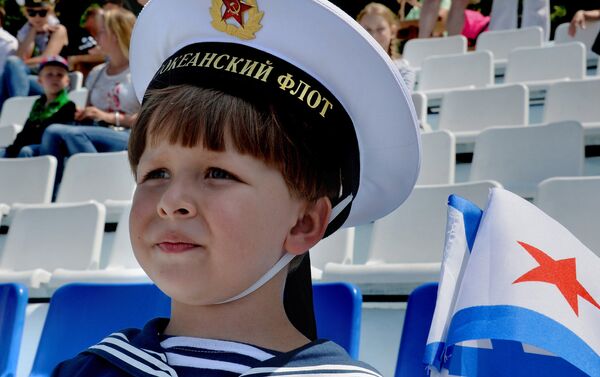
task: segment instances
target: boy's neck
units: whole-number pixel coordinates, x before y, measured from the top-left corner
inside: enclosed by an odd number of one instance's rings
[[[61,92],[59,92],[55,94],[46,94],[46,101],[45,105],[47,105],[54,101],[59,96]]]
[[[271,286],[281,284],[280,279],[275,278],[254,293],[239,300],[224,304],[204,306],[189,306],[174,301],[172,305],[171,321],[165,330],[165,335],[172,335],[235,341],[249,344],[281,352],[287,352],[302,346],[310,342],[290,322],[285,312],[283,304],[281,288]]]

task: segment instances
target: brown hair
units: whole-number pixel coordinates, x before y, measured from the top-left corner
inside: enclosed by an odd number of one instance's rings
[[[393,31],[399,26],[399,20],[396,14],[386,6],[380,3],[372,2],[368,4],[361,10],[356,18],[357,22],[359,22],[365,16],[369,14],[380,16],[384,18],[388,23],[390,27]],[[399,44],[399,40],[394,36],[390,43],[389,49],[387,52],[391,58],[396,59],[400,57],[398,50]]]
[[[330,152],[327,141],[323,139],[322,134],[299,116],[288,111],[279,111],[274,105],[258,99],[250,100],[230,95],[220,91],[187,85],[178,85],[160,89],[149,91],[131,133],[128,150],[130,163],[134,174],[147,144],[152,144],[164,140],[187,147],[192,147],[200,143],[209,150],[220,151],[225,150],[226,135],[234,148],[240,153],[250,155],[276,168],[281,172],[292,195],[312,201],[324,196],[332,200],[338,197],[339,187],[339,173],[338,156]]]
[[[130,41],[133,28],[136,21],[135,15],[126,9],[118,8],[116,9],[112,9],[99,14],[103,18],[105,29],[109,31],[116,36],[120,50],[126,58],[129,56]]]

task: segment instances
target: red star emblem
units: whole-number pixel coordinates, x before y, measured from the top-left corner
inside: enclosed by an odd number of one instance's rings
[[[600,310],[600,305],[595,301],[587,291],[579,282],[576,277],[576,262],[575,258],[555,260],[545,253],[535,247],[524,242],[517,241],[540,265],[529,271],[514,281],[513,284],[523,282],[532,282],[536,281],[554,284],[559,290],[578,317],[578,295]]]
[[[222,17],[223,22],[224,21],[230,18],[234,18],[242,27],[244,26],[243,13],[247,11],[253,7],[244,3],[240,0],[223,0],[223,4],[225,5],[226,9]]]

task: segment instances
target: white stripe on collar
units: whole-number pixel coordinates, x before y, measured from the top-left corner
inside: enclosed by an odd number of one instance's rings
[[[249,376],[266,373],[281,373],[282,376],[302,375],[305,376],[314,374],[302,374],[308,372],[315,372],[315,375],[324,376],[328,375],[337,376],[348,373],[357,376],[371,376],[381,377],[379,374],[373,371],[362,367],[344,364],[326,364],[322,365],[305,366],[293,367],[260,367],[252,369],[242,376]],[[329,374],[322,372],[330,372]]]
[[[223,361],[193,357],[172,353],[166,353],[169,364],[173,366],[177,366],[211,370],[217,370],[237,373],[241,374],[251,369],[251,367],[247,365]]]
[[[234,353],[250,357],[260,361],[263,361],[273,357],[274,355],[259,349],[253,346],[241,343],[230,341],[199,338],[178,336],[168,338],[160,343],[161,347],[167,351],[172,348],[179,347],[185,347],[198,348],[222,352]]]

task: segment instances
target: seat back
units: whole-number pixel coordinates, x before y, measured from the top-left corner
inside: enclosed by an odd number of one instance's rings
[[[119,152],[97,153],[82,153],[71,156],[66,163],[64,173],[55,202],[73,202],[89,200],[95,200],[101,202],[108,200],[131,200],[135,187],[135,183],[130,168],[126,151]]]
[[[583,174],[584,156],[584,143],[583,128],[580,123],[573,121],[568,121],[535,126],[490,128],[480,133],[476,139],[470,175],[470,180],[481,180],[490,179],[498,181],[507,189],[527,198],[534,197],[537,185],[545,179],[557,176],[579,176]]]
[[[558,177],[545,180],[538,185],[535,204],[546,213],[564,226],[591,250],[600,256],[600,223],[598,215],[600,211],[600,176],[589,176],[585,177]]]
[[[489,190],[494,187],[501,187],[497,182],[489,181],[454,184],[440,185],[416,186],[404,204],[387,216],[374,222],[368,254],[368,263],[418,263],[441,262],[444,245],[448,197],[453,193],[469,200],[483,207],[487,202]]]
[[[140,328],[153,317],[170,317],[170,299],[152,284],[90,284],[76,283],[63,286],[57,290],[51,298],[50,305],[33,365],[31,377],[48,376],[57,364],[72,357],[116,331],[128,328]],[[357,358],[360,330],[360,318],[362,299],[360,292],[356,287],[342,283],[314,284],[313,295],[318,334],[337,343],[346,349],[351,356]],[[65,339],[65,333],[70,335]]]
[[[141,328],[149,320],[156,317],[170,317],[170,299],[152,284],[87,284],[77,283],[63,286],[58,289],[52,297],[33,365],[31,376],[49,376],[57,364],[74,356],[89,347],[97,343],[110,334],[116,331],[128,328]]]
[[[68,95],[70,100],[73,101],[78,108],[83,108],[86,106],[88,97],[88,89],[86,88],[78,88],[80,89],[71,90]]]
[[[0,376],[16,376],[17,366],[25,318],[28,296],[27,288],[19,284],[10,283],[6,284],[0,284]]]
[[[599,56],[591,50],[591,48],[596,38],[600,32],[600,21],[591,21],[587,20],[585,29],[578,28],[575,36],[571,37],[568,33],[570,23],[568,22],[558,25],[555,31],[554,40],[556,44],[570,43],[575,41],[583,43],[586,48],[587,60],[594,60]]]
[[[584,79],[586,70],[585,46],[580,42],[567,43],[552,46],[536,47],[523,47],[513,50],[509,55],[506,69],[505,78],[505,83],[515,83],[531,81],[571,79]]]
[[[455,132],[468,131],[479,131],[492,126],[524,125],[528,123],[529,106],[528,91],[524,85],[516,84],[504,86],[480,89],[453,91],[446,94],[443,99],[439,119],[439,128]]]
[[[362,296],[359,289],[353,285],[346,283],[318,283],[313,285],[313,298],[315,317],[317,325],[317,333],[319,338],[330,339],[345,349],[351,357],[358,359],[359,351],[361,318]]]
[[[600,108],[598,98],[600,91],[600,76],[599,78],[561,82],[555,83],[548,88],[545,99],[544,110],[544,122],[552,122],[570,120],[576,120],[583,123],[588,122],[595,122],[600,124]]]
[[[40,96],[27,96],[25,97],[13,97],[6,99],[2,106],[2,109],[0,113],[0,127],[1,127],[13,124],[23,125],[27,120],[34,103]]]
[[[438,130],[440,131],[426,132],[421,134],[422,157],[420,171],[417,183],[419,185],[444,184],[449,184],[454,183],[455,173],[455,163],[456,155],[455,138],[453,134],[446,130]]]
[[[418,120],[422,123],[427,122],[427,98],[425,94],[420,92],[413,92],[411,95],[412,100],[414,105]]]
[[[439,38],[421,38],[408,40],[403,49],[403,56],[408,62],[411,67],[416,68],[421,68],[423,60],[430,56],[451,54],[466,53],[467,49],[467,39],[461,35],[456,36]]]
[[[81,270],[97,268],[99,260],[102,237],[104,229],[105,211],[103,206],[94,202],[83,203],[42,205],[29,205],[14,209],[14,216],[7,237],[3,252],[0,256],[0,268],[18,271],[40,268],[50,272],[58,268]]]
[[[477,39],[476,51],[490,51],[493,55],[495,61],[507,59],[510,52],[516,48],[521,47],[541,47],[543,40],[543,32],[542,28],[538,26],[507,30],[500,30],[486,31],[480,34]]]
[[[79,71],[70,71],[68,75],[70,80],[69,89],[71,91],[78,90],[82,88],[84,79],[83,73]]]
[[[423,60],[418,86],[418,90],[423,91],[441,89],[463,88],[471,86],[476,87],[484,87],[492,84],[494,75],[492,57],[491,53],[487,51],[474,52],[436,56],[431,56]]]
[[[19,131],[19,127],[16,125],[11,124],[6,126],[0,127],[0,147],[6,147],[12,144],[16,138],[17,135]]]
[[[327,263],[334,263],[351,264],[353,260],[353,256],[355,229],[353,228],[343,228],[333,233],[333,234],[322,240],[310,250],[311,265],[321,270],[323,270]]]
[[[123,212],[118,223],[113,244],[111,249],[107,267],[114,268],[141,268],[134,255],[130,239],[129,224],[129,216],[131,207],[129,205]]]
[[[408,301],[402,332],[395,373],[395,377],[427,377],[428,373],[422,361],[424,356],[427,340],[434,312],[437,297],[438,283],[427,283],[415,289],[410,295]]]
[[[12,204],[15,203],[49,203],[51,200],[56,171],[57,161],[55,157],[51,156],[41,156],[30,158],[6,158],[0,159],[0,203]]]

